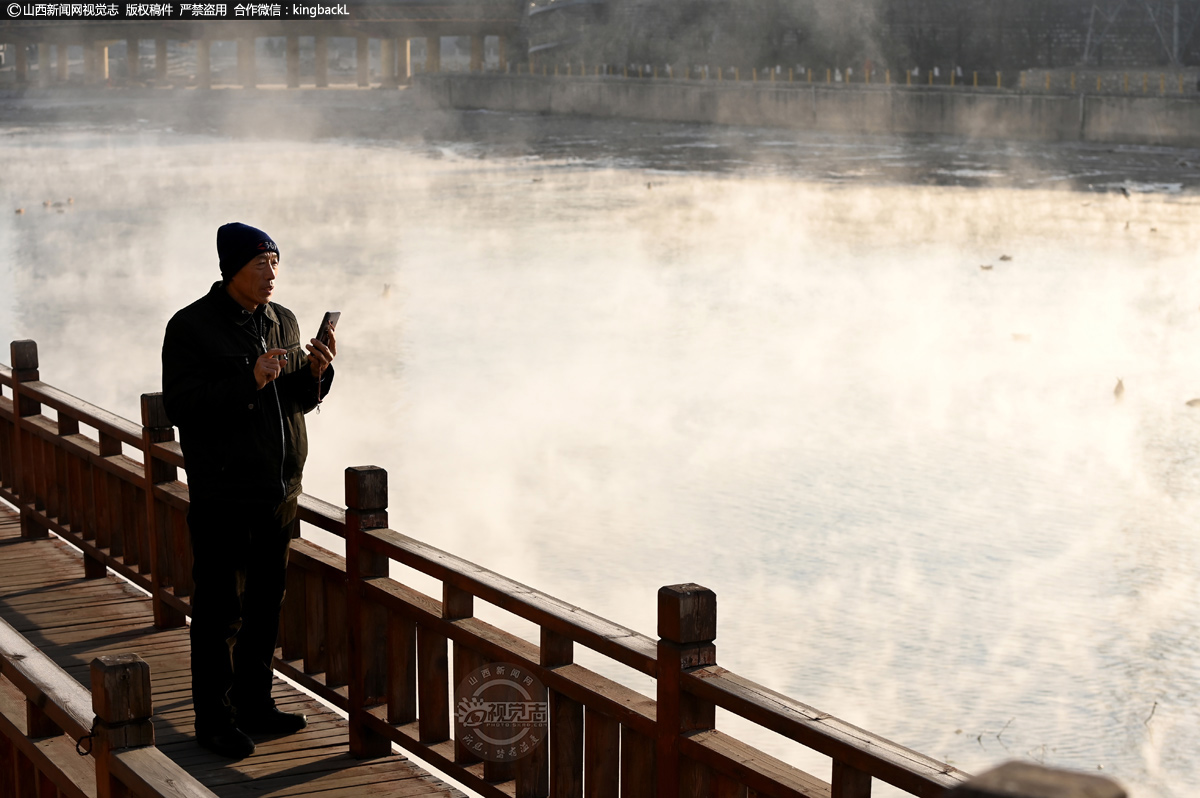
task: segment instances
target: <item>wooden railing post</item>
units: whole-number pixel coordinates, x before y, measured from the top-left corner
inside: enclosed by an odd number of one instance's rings
[[[549,793],[557,798],[581,798],[583,791],[583,704],[552,689],[549,693]],[[543,627],[540,638],[540,665],[551,668],[573,664],[573,643],[571,639]]]
[[[27,697],[26,704],[27,737],[34,738],[54,737],[63,734],[62,729],[49,717],[40,704],[36,703]],[[46,696],[42,696],[44,702]]]
[[[391,753],[391,743],[387,738],[368,728],[365,717],[369,707],[385,702],[387,694],[387,614],[382,608],[364,600],[363,579],[388,576],[388,557],[365,550],[362,538],[365,531],[387,527],[387,475],[384,469],[374,466],[346,468],[345,475],[346,523],[347,617],[350,650],[349,711],[350,717],[349,744],[351,754],[358,758],[385,756]]]
[[[96,766],[97,798],[124,798],[130,793],[110,772],[110,754],[123,749],[154,745],[154,730],[150,718],[153,712],[149,665],[135,654],[100,656],[91,662],[91,682],[93,709],[95,713],[92,750]]]
[[[715,664],[716,597],[713,591],[693,583],[662,587],[658,594],[658,649],[656,749],[658,797],[667,798],[709,794],[702,783],[705,774],[697,768],[683,766],[679,752],[679,736],[695,731],[715,728],[715,705],[685,694],[680,685],[684,671]],[[680,789],[687,782],[688,789]]]
[[[144,471],[146,481],[145,498],[146,527],[148,536],[152,589],[152,601],[155,623],[158,628],[177,628],[185,625],[186,615],[163,601],[163,592],[171,581],[171,544],[172,533],[168,508],[155,500],[155,485],[176,481],[178,474],[177,468],[154,458],[151,453],[153,444],[174,441],[174,429],[167,415],[162,393],[141,394],[142,443]]]
[[[1049,768],[1029,762],[1011,761],[975,777],[945,793],[945,798],[1126,798],[1127,792],[1113,780],[1093,774]]]
[[[831,798],[870,798],[872,786],[872,781],[869,775],[860,771],[845,763],[835,759],[832,764]]]
[[[21,383],[40,380],[38,350],[34,340],[17,340],[10,343],[10,354],[12,367],[14,422],[13,459],[15,482],[15,491],[19,500],[21,536],[26,538],[46,537],[48,533],[43,525],[37,524],[32,517],[38,502],[35,495],[36,473],[40,458],[35,456],[38,442],[35,436],[24,431],[21,419],[41,414],[41,404],[22,394]]]

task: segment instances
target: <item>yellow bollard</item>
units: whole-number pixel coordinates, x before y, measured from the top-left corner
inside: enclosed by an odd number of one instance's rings
[[[973,70],[973,87],[978,89],[978,72]]]
[[[1076,75],[1073,71],[1070,75],[1070,88],[1073,93],[1076,89]]]
[[[1129,77],[1126,72],[1123,77],[1124,92],[1127,93],[1129,92]]]
[[[789,68],[789,78],[788,82],[790,83],[794,82],[794,70],[793,68]]]
[[[891,84],[891,77],[890,68],[885,71],[885,76],[886,84],[890,86]]]
[[[1143,72],[1142,91],[1144,94],[1148,92],[1148,75]]]
[[[930,70],[927,72],[928,78],[928,83],[931,87],[933,84],[933,72],[934,71]]]
[[[810,85],[813,81],[813,71],[811,68],[807,70],[807,80]]]
[[[1102,89],[1102,77],[1097,75],[1096,84],[1096,91],[1101,93]]]
[[[1051,74],[1047,71],[1045,83],[1045,87],[1046,91],[1050,91],[1051,87]]]
[[[871,80],[871,72],[868,68],[868,70],[864,70],[864,84],[870,84]]]
[[[831,83],[832,82],[832,78],[831,77],[832,73],[831,69],[827,68],[827,84]]]
[[[752,71],[752,82],[757,82],[757,68],[753,68]]]
[[[911,86],[912,84],[912,74],[911,70],[906,72],[906,85]]]
[[[723,68],[718,68],[717,73],[717,78],[718,82],[722,82],[723,80]]]

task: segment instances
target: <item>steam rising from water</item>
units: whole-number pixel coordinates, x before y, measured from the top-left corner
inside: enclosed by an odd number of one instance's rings
[[[216,280],[215,227],[235,218],[269,230],[283,248],[278,298],[314,331],[323,309],[342,309],[336,391],[310,421],[309,493],[338,502],[344,466],[374,462],[390,470],[392,526],[649,634],[658,586],[700,581],[720,596],[719,662],[865,728],[974,772],[1013,755],[1115,774],[1138,796],[1182,795],[1197,779],[1197,537],[1200,411],[1184,404],[1200,392],[1193,354],[1200,335],[1200,287],[1192,262],[1196,197],[1014,189],[815,182],[760,163],[752,176],[588,163],[527,153],[520,158],[447,142],[396,145],[232,140],[196,136],[43,130],[0,137],[0,337],[38,340],[44,380],[134,419],[140,392],[158,389],[160,337],[167,318]],[[759,739],[782,757],[821,770],[791,745]],[[74,197],[62,214],[40,202]],[[1127,388],[1121,403],[1111,393],[1118,376]]]

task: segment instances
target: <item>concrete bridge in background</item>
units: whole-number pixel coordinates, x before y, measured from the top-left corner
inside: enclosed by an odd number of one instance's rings
[[[525,5],[518,0],[489,0],[426,2],[407,0],[376,0],[348,4],[349,16],[335,19],[176,19],[112,20],[0,19],[0,43],[8,45],[17,85],[44,87],[66,82],[70,74],[69,47],[82,47],[84,84],[103,85],[109,81],[112,62],[109,47],[124,41],[123,75],[129,83],[172,83],[168,68],[168,43],[185,42],[196,45],[195,86],[205,88],[213,86],[212,42],[227,41],[237,42],[237,84],[248,88],[259,84],[255,40],[273,37],[286,38],[286,86],[301,86],[300,37],[313,37],[315,53],[314,82],[317,87],[329,86],[329,39],[340,37],[355,39],[356,83],[363,87],[373,84],[370,66],[371,39],[380,39],[378,84],[392,87],[408,81],[412,74],[411,44],[414,39],[425,39],[425,72],[441,71],[441,37],[471,37],[470,71],[483,71],[485,37],[496,37],[501,71],[507,69],[507,46],[519,28]],[[139,55],[143,40],[156,42],[152,70],[144,74]]]

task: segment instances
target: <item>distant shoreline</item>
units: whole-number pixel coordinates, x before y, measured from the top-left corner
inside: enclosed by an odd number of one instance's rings
[[[1190,94],[1155,96],[1115,94],[1053,93],[890,86],[845,87],[840,85],[738,81],[650,79],[489,74],[416,75],[413,86],[425,102],[447,109],[504,111],[633,119],[642,121],[778,127],[853,135],[940,135],[970,139],[1127,144],[1189,148],[1200,148],[1200,98]]]

